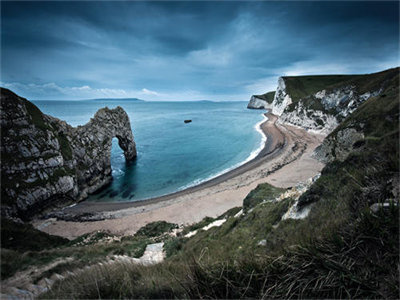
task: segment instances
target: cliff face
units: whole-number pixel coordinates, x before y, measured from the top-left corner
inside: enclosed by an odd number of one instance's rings
[[[312,130],[327,134],[337,127],[340,122],[349,115],[363,102],[371,97],[379,94],[382,89],[377,90],[360,94],[356,86],[352,85],[347,85],[333,89],[330,91],[325,89],[318,92],[298,101],[295,105],[289,105],[292,104],[289,94],[286,94],[284,100],[277,99],[277,102],[281,101],[282,105],[277,109],[272,110],[281,116],[279,121],[302,127],[308,130]]]
[[[69,137],[69,142],[73,156],[76,161],[76,168],[77,182],[79,189],[79,200],[83,199],[101,187],[111,182],[112,178],[111,173],[111,165],[110,156],[113,136],[118,139],[119,145],[124,152],[125,160],[130,161],[136,157],[136,149],[130,125],[129,117],[123,109],[119,106],[114,109],[103,108],[96,112],[94,116],[86,125],[73,128],[66,123],[55,118],[46,116],[50,123],[56,128],[59,135]]]
[[[399,73],[385,84],[386,88],[380,92],[380,96],[372,96],[347,118],[333,131],[326,137],[321,145],[317,147],[314,153],[315,157],[326,163],[336,160],[343,161],[351,154],[356,154],[361,152],[365,152],[367,144],[373,141],[376,143],[383,143],[384,139],[390,141],[390,144],[397,145],[395,138],[398,138],[399,104]]]
[[[253,95],[250,100],[248,104],[247,108],[252,109],[272,109],[272,103],[274,98],[275,92],[272,91],[262,95]]]
[[[6,89],[1,89],[1,190],[2,202],[1,211],[3,216],[12,216],[27,219],[48,208],[75,202],[84,199],[90,193],[107,184],[112,180],[110,156],[112,138],[117,136],[120,146],[123,150],[127,161],[134,159],[137,154],[128,116],[120,106],[114,109],[103,108],[99,110],[91,120],[84,126],[73,127],[58,119],[44,114],[32,103]]]
[[[364,102],[370,98],[380,95],[387,86],[391,79],[399,73],[399,68],[396,68],[377,73],[365,75],[338,75],[316,76],[280,77],[278,81],[278,86],[273,100],[269,107],[273,114],[280,116],[279,122],[293,125],[325,134],[332,132],[338,125],[343,120],[353,112]]]

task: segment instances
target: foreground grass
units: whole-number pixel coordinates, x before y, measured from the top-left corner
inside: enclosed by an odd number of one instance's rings
[[[192,266],[191,273],[194,279],[194,287],[191,291],[191,296],[198,298],[208,297],[217,298],[241,298],[245,297],[270,298],[396,298],[398,294],[398,276],[397,272],[398,254],[398,209],[393,206],[390,212],[380,212],[377,216],[366,212],[355,222],[346,226],[335,234],[328,238],[314,240],[308,244],[287,249],[281,256],[266,256],[259,259],[252,257],[245,258],[236,264],[230,264],[226,262],[199,262]]]
[[[245,198],[242,215],[235,217],[239,207],[221,217],[227,220],[223,225],[205,231],[200,229],[215,220],[208,218],[184,231],[199,230],[192,238],[179,237],[169,239],[165,245],[169,258],[161,264],[148,267],[129,265],[107,267],[94,274],[85,273],[57,283],[44,298],[286,298],[398,298],[399,292],[399,201],[396,189],[399,173],[399,107],[397,75],[379,97],[369,99],[334,132],[332,136],[342,129],[359,126],[366,136],[359,147],[343,161],[333,161],[324,168],[320,178],[298,199],[300,208],[312,207],[308,217],[301,220],[282,220],[282,216],[293,203],[293,199],[274,200],[279,191],[268,185],[260,185]],[[369,207],[372,203],[392,203],[389,208],[372,213]],[[354,83],[358,78],[350,78]],[[343,78],[332,78],[339,81]]]
[[[363,130],[365,138],[344,161],[333,161],[324,168],[320,178],[297,200],[300,208],[312,208],[307,218],[299,220],[281,220],[284,214],[295,200],[290,198],[276,201],[277,196],[284,191],[266,184],[260,185],[244,199],[243,214],[237,214],[242,208],[234,208],[215,219],[207,218],[185,229],[177,238],[163,234],[176,226],[166,223],[151,224],[141,229],[137,235],[117,243],[106,244],[92,243],[85,236],[69,245],[53,249],[34,252],[30,259],[46,259],[52,254],[76,257],[77,262],[89,264],[111,253],[126,253],[131,256],[139,255],[146,243],[163,239],[168,258],[161,264],[146,267],[138,265],[117,263],[106,266],[99,266],[57,282],[42,298],[286,298],[399,298],[399,199],[396,191],[399,175],[399,106],[397,77],[379,97],[369,99],[335,131],[330,135],[334,138],[338,130],[353,127]],[[374,213],[370,210],[371,203],[390,203],[389,207]],[[201,229],[217,219],[226,219],[224,224],[206,231]],[[198,234],[186,239],[185,234],[196,229]],[[14,260],[23,259],[28,252]]]
[[[372,214],[368,212],[362,213],[358,219],[344,227],[330,238],[316,239],[305,245],[286,249],[281,255],[243,256],[235,261],[228,259],[216,259],[212,255],[188,256],[183,260],[175,261],[167,261],[161,264],[148,267],[129,264],[118,264],[100,267],[94,271],[83,273],[57,283],[49,293],[45,294],[42,298],[242,298],[246,297],[265,298],[396,298],[398,294],[398,276],[397,272],[398,254],[398,208],[393,206],[388,210]]]
[[[25,270],[31,267],[37,268],[45,265],[60,259],[73,258],[72,263],[71,261],[60,264],[35,279],[37,281],[44,277],[53,273],[62,273],[63,271],[72,270],[102,261],[113,255],[126,255],[132,257],[138,258],[142,256],[148,244],[157,242],[168,238],[168,233],[177,225],[165,222],[157,222],[151,223],[142,228],[136,235],[119,238],[115,239],[115,236],[102,232],[98,232],[91,234],[85,234],[72,241],[57,237],[50,236],[42,232],[35,229],[30,225],[19,225],[8,221],[2,229],[5,233],[2,237],[1,262],[1,272],[2,280],[14,275],[16,272]]]

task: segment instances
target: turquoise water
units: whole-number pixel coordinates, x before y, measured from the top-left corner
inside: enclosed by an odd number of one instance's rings
[[[262,143],[262,134],[256,130],[256,124],[264,119],[261,111],[246,109],[247,102],[210,102],[206,101],[192,102],[137,102],[126,100],[90,100],[88,101],[33,101],[43,112],[64,120],[74,126],[86,124],[99,108],[106,106],[112,108],[119,105],[125,109],[129,115],[138,153],[137,159],[132,163],[126,164],[121,150],[116,139],[113,140],[111,158],[113,181],[111,185],[100,193],[90,197],[89,201],[135,201],[165,195],[197,184],[220,174],[239,165],[254,156]],[[191,119],[192,123],[184,124],[184,119]]]

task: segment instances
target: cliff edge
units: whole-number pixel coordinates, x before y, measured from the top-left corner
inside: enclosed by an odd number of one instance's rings
[[[307,130],[312,130],[324,134],[328,134],[334,130],[341,122],[353,112],[363,103],[372,97],[375,97],[381,94],[395,77],[399,74],[399,68],[394,68],[380,72],[363,75],[328,75],[306,76],[289,76],[279,77],[278,84],[272,103],[265,102],[264,108],[270,109],[272,113],[279,116],[279,122],[301,127]],[[252,100],[250,100],[249,106],[251,106]]]
[[[112,138],[116,137],[127,161],[133,160],[136,156],[136,148],[128,115],[120,106],[114,109],[101,108],[87,124],[75,128],[63,121],[44,114],[32,103],[25,99],[18,96],[8,89],[1,88],[1,105],[0,109],[1,125],[1,212],[2,216],[29,219],[35,215],[49,208],[76,202],[84,199],[91,193],[111,182],[111,163],[110,159]]]
[[[275,91],[273,91],[260,95],[253,95],[250,100],[248,104],[247,108],[252,109],[271,109],[275,94]]]

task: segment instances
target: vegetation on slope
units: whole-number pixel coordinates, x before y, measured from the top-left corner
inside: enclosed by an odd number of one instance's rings
[[[252,208],[258,204],[264,201],[273,200],[280,195],[280,194],[284,192],[284,189],[275,187],[269,184],[265,183],[257,186],[257,188],[251,191],[246,197],[243,201],[243,209],[246,210]]]
[[[202,226],[191,227],[200,231],[191,238],[180,237],[170,240],[169,258],[162,264],[145,268],[133,265],[117,266],[102,270],[97,274],[83,274],[78,278],[74,277],[58,283],[46,297],[98,297],[167,298],[180,297],[203,298],[242,298],[246,297],[271,298],[397,298],[399,291],[398,279],[399,223],[398,196],[394,190],[399,173],[399,140],[398,136],[399,104],[397,85],[394,80],[381,96],[369,100],[342,124],[341,128],[362,124],[365,135],[363,151],[352,152],[344,162],[333,161],[325,167],[320,177],[299,200],[300,206],[312,206],[307,218],[299,220],[281,220],[282,216],[294,199],[274,201],[271,186],[260,186],[247,196],[245,202],[253,204],[241,215],[236,217],[232,213],[219,217],[227,220],[222,226],[212,228],[207,231],[199,230]],[[369,208],[371,204],[384,201],[392,204],[388,208],[373,212]],[[202,221],[204,225],[213,221],[208,219]],[[96,286],[93,282],[102,283]]]
[[[52,291],[46,294],[43,298],[242,298],[247,297],[268,298],[395,298],[398,293],[398,274],[397,270],[398,256],[398,208],[393,205],[387,210],[374,214],[365,208],[356,217],[349,219],[331,233],[319,238],[307,236],[299,243],[300,232],[294,239],[290,239],[291,235],[296,233],[294,226],[285,238],[289,243],[275,252],[263,247],[245,244],[252,241],[252,235],[246,237],[245,233],[252,233],[263,225],[264,216],[268,216],[264,225],[276,223],[282,213],[275,207],[275,214],[270,210],[273,206],[267,205],[264,210],[261,203],[253,211],[260,210],[254,214],[250,213],[238,219],[231,216],[223,226],[203,232],[184,242],[184,249],[160,264],[146,267],[129,264],[120,264],[99,267],[96,271],[87,272],[56,283]],[[299,221],[291,220],[292,224],[306,222],[307,219]],[[241,255],[231,255],[241,248]],[[326,222],[320,218],[315,225]],[[281,223],[275,230],[281,228]]]
[[[265,101],[270,104],[273,102],[275,94],[275,91],[271,91],[264,94],[260,95],[253,95],[256,97]]]
[[[391,84],[391,80],[399,74],[399,68],[394,68],[387,70],[381,72],[363,75],[324,75],[302,76],[289,76],[283,77],[285,81],[286,90],[291,97],[293,103],[297,103],[301,99],[306,98],[322,90],[331,91],[336,88],[346,86],[353,86],[357,87],[358,93],[362,94],[366,92],[371,92],[379,90],[384,83],[387,86]]]
[[[157,222],[151,223],[140,229],[138,233],[133,236],[119,238],[105,232],[97,232],[83,235],[71,241],[57,236],[52,236],[35,229],[29,224],[19,224],[2,218],[1,237],[1,278],[2,280],[14,275],[16,272],[25,270],[31,267],[37,267],[45,265],[60,259],[69,260],[47,271],[47,273],[71,270],[105,260],[113,255],[126,255],[137,258],[142,256],[147,245],[153,243],[166,239],[171,228],[175,228],[177,225],[165,222]],[[43,274],[34,280],[37,281],[47,274]]]
[[[342,162],[334,161],[327,164],[318,180],[298,199],[300,207],[312,207],[306,219],[281,219],[294,200],[290,198],[277,201],[277,196],[284,191],[268,185],[260,185],[244,199],[243,213],[239,215],[240,208],[235,208],[215,219],[207,218],[183,230],[181,236],[173,237],[164,234],[172,229],[174,225],[161,223],[147,226],[128,242],[104,244],[72,245],[59,249],[88,263],[96,260],[84,260],[88,256],[100,258],[99,252],[127,251],[133,242],[163,240],[168,257],[163,263],[147,267],[138,265],[117,263],[109,266],[98,266],[95,271],[83,272],[58,282],[43,298],[283,298],[397,298],[399,293],[399,202],[397,189],[399,174],[399,102],[398,79],[393,77],[385,91],[380,96],[367,100],[330,135],[334,136],[340,130],[354,126],[363,131],[366,137],[352,154]],[[390,203],[389,207],[373,212],[370,208],[372,203]],[[219,227],[213,227],[206,231],[201,229],[217,219],[226,221]],[[195,229],[197,234],[189,238],[184,236]]]
[[[291,97],[292,101],[296,102],[299,100],[324,89],[326,89],[337,84],[341,84],[341,85],[345,82],[349,82],[354,79],[364,75],[314,75],[310,76],[287,76],[283,77],[286,86],[286,90]]]

